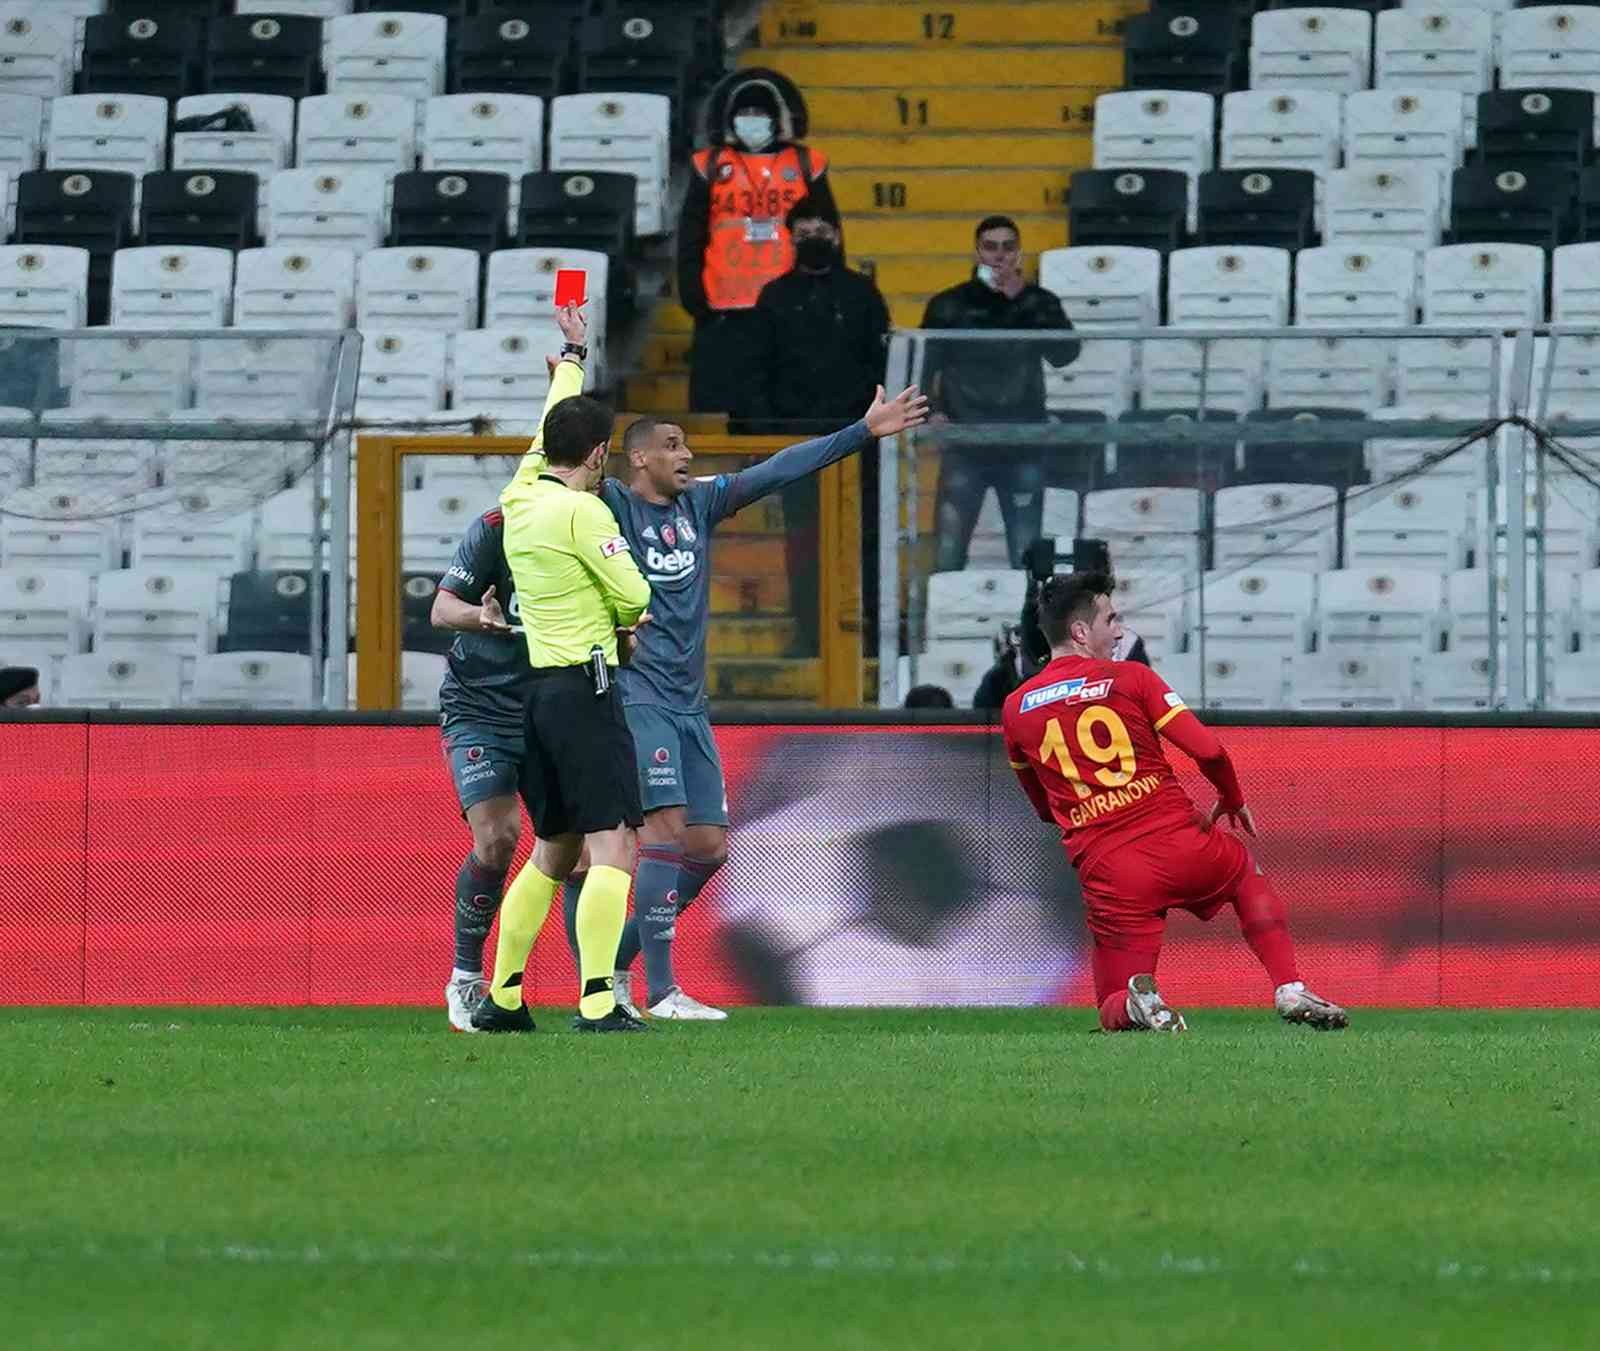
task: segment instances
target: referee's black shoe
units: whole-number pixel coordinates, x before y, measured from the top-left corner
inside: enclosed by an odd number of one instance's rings
[[[651,1030],[645,1022],[627,1013],[619,1004],[601,1018],[590,1019],[578,1014],[573,1021],[573,1026],[579,1033],[616,1033],[647,1032]]]
[[[486,993],[473,1008],[471,1015],[471,1024],[474,1032],[499,1033],[530,1033],[535,1031],[535,1023],[526,1005],[520,1002],[515,1009],[509,1010],[502,1008]]]

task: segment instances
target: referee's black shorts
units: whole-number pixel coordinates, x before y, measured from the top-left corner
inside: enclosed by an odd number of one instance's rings
[[[626,825],[638,827],[643,818],[633,742],[616,683],[603,695],[595,694],[589,667],[536,670],[527,701],[527,743],[521,789],[537,834],[544,839],[570,833],[585,835]]]

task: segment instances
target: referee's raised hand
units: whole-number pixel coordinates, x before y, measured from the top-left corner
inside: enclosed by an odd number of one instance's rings
[[[892,400],[886,400],[884,388],[879,385],[874,400],[864,416],[868,430],[876,438],[891,436],[923,424],[928,418],[928,400],[915,385],[908,387]]]

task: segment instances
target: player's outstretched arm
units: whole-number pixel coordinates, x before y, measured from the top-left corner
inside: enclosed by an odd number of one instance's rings
[[[454,631],[509,635],[515,631],[507,622],[503,609],[496,596],[494,585],[484,588],[480,603],[473,604],[442,587],[437,590],[430,617],[433,626]]]

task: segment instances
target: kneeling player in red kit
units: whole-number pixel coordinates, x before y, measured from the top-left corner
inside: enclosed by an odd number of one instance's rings
[[[1107,574],[1081,573],[1052,578],[1040,588],[1039,623],[1052,651],[1050,664],[1005,700],[1002,722],[1010,763],[1042,820],[1060,825],[1065,847],[1079,875],[1093,947],[1095,989],[1102,1029],[1183,1031],[1185,1020],[1163,1002],[1154,980],[1168,910],[1181,907],[1208,921],[1227,905],[1236,911],[1247,943],[1273,981],[1275,1010],[1286,1020],[1323,1029],[1344,1028],[1346,1011],[1310,992],[1299,978],[1284,905],[1238,837],[1215,826],[1222,816],[1254,837],[1255,827],[1229,756],[1220,742],[1151,668],[1110,659],[1122,628],[1112,603],[1113,581]],[[1210,816],[1198,811],[1178,782],[1159,742],[1162,735],[1195,760],[1220,797]]]

